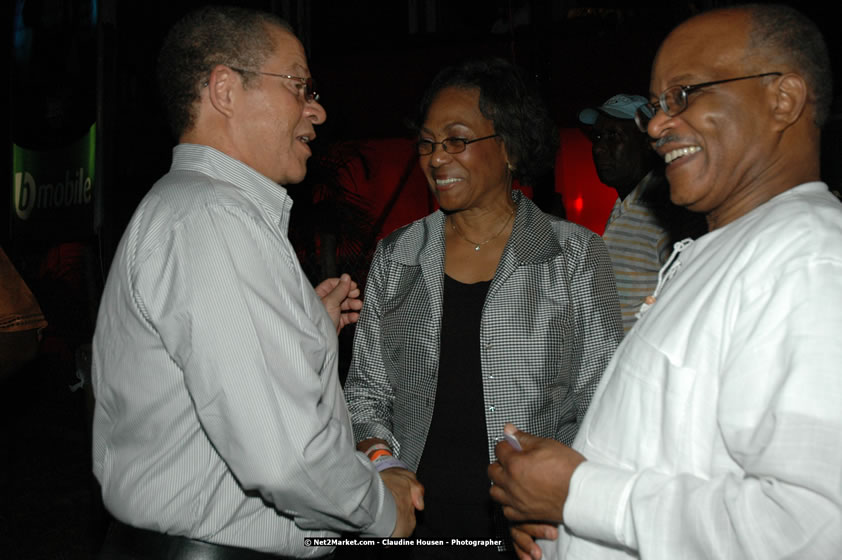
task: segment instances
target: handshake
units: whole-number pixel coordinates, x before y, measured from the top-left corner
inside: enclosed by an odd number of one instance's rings
[[[397,509],[397,518],[394,530],[391,536],[397,538],[410,536],[414,530],[416,525],[415,510],[424,510],[423,498],[424,490],[423,485],[417,481],[415,474],[409,470],[396,466],[384,470],[380,472],[383,481],[394,497]]]
[[[404,463],[394,457],[386,442],[380,439],[374,438],[359,442],[357,449],[364,452],[374,464],[385,485],[391,493],[396,505],[396,521],[392,536],[397,538],[410,536],[414,530],[416,525],[415,510],[424,510],[424,487],[417,479],[414,473],[406,467]]]

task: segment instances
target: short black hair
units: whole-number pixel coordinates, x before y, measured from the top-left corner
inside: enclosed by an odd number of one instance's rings
[[[260,68],[276,47],[268,31],[274,26],[293,33],[292,29],[286,21],[273,14],[236,7],[210,6],[190,12],[175,24],[166,37],[159,55],[157,76],[159,87],[168,116],[171,130],[177,139],[195,125],[195,105],[200,95],[201,88],[216,65],[223,64],[249,69]],[[258,75],[245,73],[242,78],[245,87]]]
[[[750,4],[738,7],[747,11],[751,19],[751,28],[749,36],[749,45],[750,49],[790,67],[802,75],[815,104],[815,123],[819,128],[825,124],[829,116],[832,99],[833,78],[827,46],[821,33],[814,22],[793,8],[783,5]]]
[[[483,116],[493,122],[494,131],[502,138],[514,168],[513,177],[523,184],[532,186],[552,168],[559,143],[558,133],[545,104],[537,92],[537,88],[528,85],[523,70],[501,58],[467,60],[459,65],[448,67],[439,72],[425,92],[420,103],[416,126],[419,131],[426,119],[429,108],[437,94],[444,89],[451,87],[467,89],[477,89],[479,93],[479,108]]]

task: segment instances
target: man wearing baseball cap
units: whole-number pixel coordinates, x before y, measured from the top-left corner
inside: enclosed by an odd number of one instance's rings
[[[616,94],[598,108],[586,108],[579,113],[579,121],[589,126],[594,164],[600,181],[616,190],[618,197],[607,223],[603,237],[609,251],[615,275],[624,328],[627,333],[636,321],[636,315],[646,296],[651,295],[657,284],[658,272],[671,253],[673,243],[691,234],[694,227],[686,228],[688,224],[699,224],[699,218],[685,219],[687,214],[670,203],[668,189],[663,178],[662,167],[645,134],[639,131],[634,120],[635,111],[648,102],[646,98],[636,95]]]

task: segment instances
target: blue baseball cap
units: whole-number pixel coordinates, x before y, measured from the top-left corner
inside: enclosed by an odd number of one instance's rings
[[[617,94],[606,101],[602,106],[595,108],[587,108],[581,111],[578,117],[583,124],[594,125],[600,112],[604,113],[615,118],[627,120],[634,118],[636,110],[642,105],[648,103],[647,99],[639,95]]]

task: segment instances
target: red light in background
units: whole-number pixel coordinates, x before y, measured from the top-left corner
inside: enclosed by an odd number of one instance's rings
[[[593,163],[591,151],[591,142],[582,131],[576,128],[564,128],[560,130],[561,147],[557,156],[555,169],[556,179],[556,191],[562,193],[568,220],[584,226],[601,235],[617,196],[616,191],[600,182]]]

